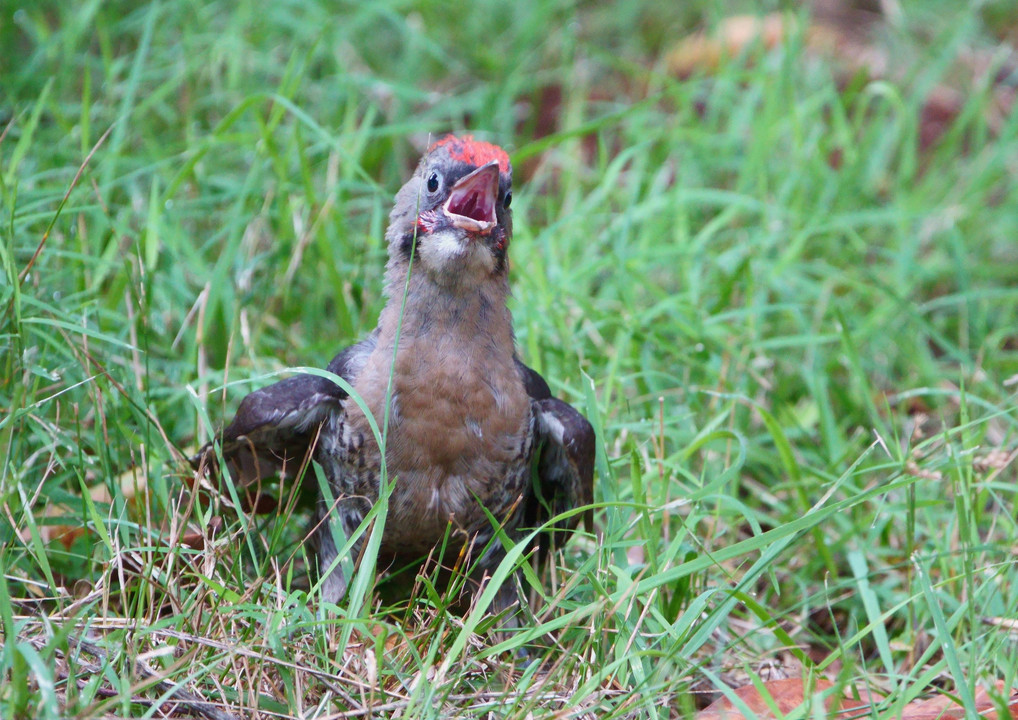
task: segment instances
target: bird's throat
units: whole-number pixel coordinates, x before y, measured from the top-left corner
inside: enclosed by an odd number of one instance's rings
[[[379,319],[379,347],[395,348],[397,336],[400,345],[409,344],[431,348],[440,353],[447,344],[477,348],[484,347],[486,352],[512,358],[514,351],[514,338],[511,315],[507,307],[508,285],[504,277],[493,277],[481,286],[449,288],[432,282],[425,272],[414,272],[409,279],[390,283],[387,303]]]

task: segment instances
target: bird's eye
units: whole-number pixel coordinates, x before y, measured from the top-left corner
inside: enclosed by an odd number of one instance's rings
[[[503,205],[504,209],[509,210],[512,200],[512,192],[510,191],[506,193],[503,201]]]
[[[438,173],[433,172],[428,179],[427,184],[427,189],[431,194],[437,191],[440,183]]]

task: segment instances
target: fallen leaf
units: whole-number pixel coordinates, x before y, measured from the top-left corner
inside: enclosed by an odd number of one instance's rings
[[[697,69],[715,70],[725,57],[737,57],[753,42],[760,41],[766,49],[772,49],[780,43],[789,32],[784,15],[772,14],[763,17],[751,16],[733,16],[722,21],[715,32],[711,34],[700,32],[684,38],[668,55],[667,62],[669,69],[680,77],[688,77]]]
[[[932,698],[911,703],[903,709],[901,716],[902,720],[961,720],[966,717],[964,707],[949,695],[939,695]],[[977,690],[974,701],[977,713],[986,720],[996,720],[1001,717],[998,713],[997,708],[988,690],[981,687]],[[1002,717],[1011,718],[1018,718],[1018,694],[1012,693],[1007,701],[1008,714]],[[998,682],[995,689],[997,697],[1005,696],[1007,692],[1002,682]]]
[[[808,701],[811,705],[822,702],[828,716],[832,716],[836,712],[846,713],[852,710],[869,709],[867,705],[843,697],[834,693],[834,684],[828,680],[821,678],[813,680],[808,687],[801,678],[790,678],[764,683],[761,687],[763,693],[754,685],[748,685],[734,690],[734,692],[757,718],[774,718],[772,707],[776,707],[777,711],[783,716],[803,706]],[[698,720],[736,720],[747,717],[729,699],[723,697],[695,715]]]
[[[812,704],[822,701],[828,717],[838,712],[841,717],[863,717],[882,710],[878,707],[832,693],[835,684],[824,678],[815,679],[809,686],[800,678],[789,678],[756,685],[746,685],[733,691],[757,719],[775,718],[774,709],[782,716],[798,709],[808,702]],[[928,699],[915,701],[900,709],[899,720],[963,720],[966,710],[951,696],[942,694]],[[989,690],[980,687],[973,699],[977,713],[987,720],[1018,720],[1018,693],[1011,693],[1006,702],[1008,714],[1001,716]],[[697,720],[738,720],[747,716],[728,698],[721,698],[697,714]],[[992,694],[999,698],[1009,695],[1002,682],[998,682]]]

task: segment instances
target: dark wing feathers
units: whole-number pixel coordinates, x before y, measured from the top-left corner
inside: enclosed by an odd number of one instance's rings
[[[538,410],[536,432],[541,454],[537,464],[537,474],[540,479],[545,502],[550,504],[554,515],[573,508],[591,504],[593,500],[593,476],[595,453],[595,437],[593,428],[586,418],[568,404],[555,398],[548,398],[534,402]],[[586,527],[590,530],[592,513],[588,509],[582,516]],[[575,527],[578,523],[577,517],[562,522],[570,527]]]
[[[537,373],[517,360],[517,364],[531,398],[535,414],[535,450],[538,454],[533,470],[534,492],[527,500],[525,523],[531,527],[539,526],[557,515],[574,508],[589,505],[593,502],[593,475],[595,456],[595,432],[587,419],[569,404],[552,397],[546,381]],[[539,556],[542,560],[554,543],[553,533],[539,539]],[[573,516],[556,524],[555,530],[570,530],[578,524],[581,516]],[[581,513],[585,527],[592,531],[592,509]]]
[[[339,411],[348,393],[329,379],[314,375],[300,374],[252,392],[243,399],[232,421],[223,431],[221,440],[223,457],[235,482],[243,485],[278,474],[291,474],[299,469],[307,456],[318,428],[330,413]],[[342,351],[329,364],[328,371],[352,383],[375,346],[376,336],[373,332],[367,339]],[[196,466],[203,460],[209,464],[214,458],[213,447],[210,443],[201,449],[192,461]]]
[[[309,375],[298,375],[252,392],[242,401],[232,422],[224,429],[222,439],[222,453],[235,481],[242,484],[281,473],[285,467],[292,471],[299,468],[307,452],[314,432],[330,411],[338,410],[346,393],[326,378]]]
[[[518,357],[514,357],[517,369],[520,374],[528,394],[533,400],[541,400],[551,397],[551,391],[545,379],[538,373],[520,361]]]
[[[340,410],[347,393],[328,378],[304,374],[286,379],[251,393],[241,403],[234,418],[222,434],[222,453],[232,477],[241,485],[278,474],[298,471],[307,456],[319,427],[329,414]],[[543,377],[517,359],[516,364],[531,400],[535,418],[535,457],[533,465],[533,492],[526,500],[524,519],[526,526],[535,527],[564,512],[593,503],[593,474],[595,454],[595,436],[593,428],[583,415],[566,403],[553,397]],[[353,383],[375,346],[377,334],[373,333],[362,342],[348,348],[335,357],[328,367],[329,371]],[[193,465],[214,462],[213,446],[209,442],[192,460]],[[539,556],[545,556],[554,543],[554,532],[543,534],[539,542]],[[553,530],[570,530],[577,525],[581,515],[557,522]],[[592,510],[581,513],[586,527],[591,530]]]

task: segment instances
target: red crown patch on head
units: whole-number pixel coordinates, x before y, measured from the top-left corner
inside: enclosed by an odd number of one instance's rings
[[[460,137],[449,135],[432,144],[428,150],[428,154],[440,147],[445,147],[452,159],[478,167],[486,164],[494,160],[498,162],[500,172],[505,173],[509,171],[509,157],[503,149],[495,145],[481,141],[475,141],[472,135],[467,135]]]

